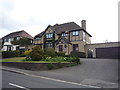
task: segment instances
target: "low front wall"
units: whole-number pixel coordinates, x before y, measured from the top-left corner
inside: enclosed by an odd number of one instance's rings
[[[28,63],[24,62],[2,62],[2,65],[5,66],[17,68],[29,70],[35,70],[33,71],[37,70],[35,71],[40,70],[48,70],[47,65],[48,64],[50,63],[30,63],[26,62]],[[63,66],[64,67],[69,67],[67,66],[72,65],[75,63],[61,63]],[[58,68],[58,66],[60,63],[51,63],[56,67],[54,68]]]

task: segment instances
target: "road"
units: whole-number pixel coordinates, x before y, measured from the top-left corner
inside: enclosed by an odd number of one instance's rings
[[[3,83],[2,81],[3,88],[25,88],[29,89],[32,88],[91,88],[89,87],[80,85],[73,83],[67,82],[63,82],[58,80],[57,82],[57,80],[45,79],[38,77],[33,76],[35,77],[33,77],[25,75],[15,73],[7,71],[3,71],[3,75],[4,73],[3,78]]]
[[[3,87],[15,87],[16,84],[22,86],[29,88],[89,88],[92,86],[102,87],[107,88],[115,88],[119,86],[117,86],[118,80],[118,60],[114,59],[81,59],[82,63],[82,64],[77,66],[58,69],[54,70],[46,71],[32,71],[24,70],[13,68],[11,68],[11,69],[24,72],[27,73],[31,74],[29,75],[28,76],[15,73],[4,71],[3,72]],[[36,75],[37,76],[32,76],[32,75]],[[42,75],[44,78],[41,77]],[[10,69],[9,67],[8,69]],[[39,75],[40,77],[38,77]]]

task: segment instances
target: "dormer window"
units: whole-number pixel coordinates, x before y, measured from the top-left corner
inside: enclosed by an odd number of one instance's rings
[[[34,38],[37,40],[41,39],[37,37],[38,38]]]
[[[20,37],[16,37],[17,40],[20,40]]]
[[[5,42],[9,42],[9,39],[4,39]]]
[[[65,37],[69,34],[66,33],[62,33],[62,36]]]
[[[53,38],[53,33],[48,33],[47,35],[46,33],[46,38]]]
[[[72,34],[74,36],[78,36],[79,35],[79,31],[73,31]]]

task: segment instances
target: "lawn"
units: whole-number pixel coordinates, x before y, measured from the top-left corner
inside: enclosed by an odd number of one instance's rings
[[[17,57],[15,58],[7,58],[9,59],[5,58],[7,59],[2,59],[2,61],[0,61],[1,62],[23,62],[23,59],[25,59],[25,57]]]
[[[14,58],[2,59],[0,62],[23,62],[36,63],[59,63],[57,62],[45,61],[24,61],[25,57],[18,57]],[[65,61],[62,63],[68,63],[70,62],[65,62]]]

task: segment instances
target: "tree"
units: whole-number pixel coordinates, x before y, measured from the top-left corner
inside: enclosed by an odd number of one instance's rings
[[[17,45],[24,46],[31,45],[32,44],[30,39],[26,38],[22,38],[19,40],[15,40],[11,42],[12,44]]]

